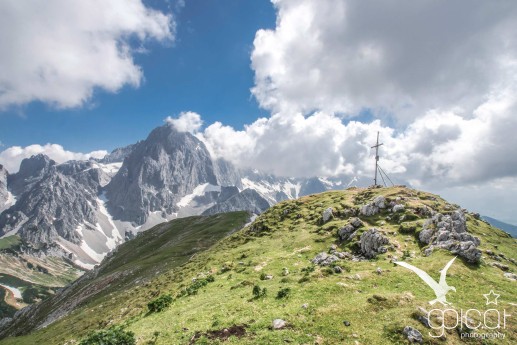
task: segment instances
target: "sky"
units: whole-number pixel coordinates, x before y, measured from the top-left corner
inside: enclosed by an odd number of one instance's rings
[[[14,173],[22,159],[36,153],[46,153],[57,161],[103,156],[106,151],[144,139],[151,129],[168,121],[183,131],[190,131],[203,140],[212,154],[244,167],[252,167],[283,176],[373,176],[371,147],[379,131],[382,139],[381,164],[394,180],[439,194],[468,208],[516,225],[515,198],[517,194],[517,114],[517,3],[513,1],[488,2],[479,0],[435,1],[304,0],[242,1],[166,1],[118,0],[74,1],[59,0],[18,2],[13,0],[0,2],[0,163]]]

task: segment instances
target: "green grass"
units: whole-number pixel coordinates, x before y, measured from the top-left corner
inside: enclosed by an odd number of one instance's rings
[[[36,325],[44,322],[49,314],[59,309],[63,315],[72,314],[69,318],[55,323],[48,330],[53,331],[56,325],[58,334],[64,334],[68,332],[85,334],[94,325],[107,326],[106,319],[115,311],[103,306],[112,305],[115,300],[124,304],[128,301],[127,294],[131,292],[145,293],[145,302],[138,302],[128,308],[118,308],[116,313],[128,317],[141,311],[153,297],[160,295],[161,286],[150,282],[156,277],[171,273],[174,268],[184,264],[199,252],[205,250],[223,237],[244,226],[249,216],[246,212],[234,212],[226,214],[207,217],[188,217],[161,224],[141,234],[134,239],[119,246],[115,255],[106,259],[96,272],[91,272],[66,290],[67,299],[63,299],[58,296],[50,298],[37,305],[37,309],[31,316],[30,320],[22,318],[11,329],[16,334],[26,334]],[[35,332],[37,337],[41,343],[56,343],[57,340],[48,341],[48,335],[39,336],[39,332]],[[71,326],[68,320],[75,320]],[[23,338],[18,338],[23,342]]]
[[[337,229],[347,223],[350,211],[381,194],[391,198],[402,196],[406,205],[405,214],[415,214],[415,208],[427,205],[441,212],[451,212],[455,206],[430,194],[400,187],[376,189],[354,189],[324,193],[278,204],[261,215],[251,226],[219,241],[209,249],[198,253],[191,258],[185,256],[174,265],[162,267],[160,262],[176,259],[173,251],[150,253],[164,241],[157,238],[153,245],[147,242],[153,240],[152,230],[140,236],[149,236],[148,241],[129,242],[122,246],[110,264],[106,265],[104,275],[131,269],[146,277],[146,283],[128,286],[121,280],[117,288],[108,287],[103,297],[86,302],[67,317],[43,329],[22,337],[5,339],[1,344],[61,344],[73,339],[78,340],[90,331],[119,324],[134,333],[138,344],[188,344],[192,338],[198,339],[196,344],[216,344],[224,341],[198,335],[213,333],[235,325],[245,325],[247,331],[242,337],[230,336],[223,344],[355,344],[407,344],[401,330],[408,325],[421,330],[426,344],[463,344],[455,330],[447,334],[447,342],[430,338],[426,328],[412,316],[419,306],[429,309],[428,301],[435,298],[432,292],[415,274],[390,262],[389,256],[402,257],[405,252],[413,256],[406,259],[438,280],[440,270],[452,257],[451,253],[440,250],[427,257],[421,255],[423,249],[415,239],[416,233],[406,230],[399,232],[399,221],[386,219],[387,213],[362,218],[364,225],[360,232],[376,227],[384,231],[397,248],[372,260],[359,262],[339,261],[344,273],[336,274],[323,267],[313,266],[310,261],[317,253],[328,250],[331,244],[338,244],[341,249],[354,249],[358,245],[337,242]],[[517,295],[517,284],[503,277],[503,271],[491,265],[493,260],[485,254],[480,265],[472,265],[458,259],[448,271],[447,283],[457,288],[446,297],[456,309],[486,309],[484,295],[492,290],[501,295],[498,308],[512,315],[517,314],[514,302]],[[468,215],[468,230],[482,239],[480,249],[504,254],[508,258],[517,258],[516,241],[504,233]],[[504,341],[470,341],[474,344],[511,344],[517,342],[517,324],[514,318],[507,319]],[[156,313],[148,313],[147,304],[165,293],[174,297],[170,306]],[[215,281],[198,287],[195,294],[181,295],[183,291],[193,284],[193,279],[201,279],[211,274]],[[331,206],[337,216],[327,224],[321,224],[321,213]],[[286,320],[290,326],[282,330],[270,330],[272,321],[278,318]],[[181,238],[184,252],[197,243]],[[268,292],[263,295],[252,292],[256,284]],[[410,222],[419,230],[424,219],[415,219]],[[224,227],[214,223],[204,234]],[[511,271],[516,272],[517,265],[505,260]],[[288,295],[277,299],[279,291],[289,291]],[[265,281],[263,273],[273,275],[273,279]],[[135,265],[142,265],[146,268],[140,271]],[[380,276],[376,271],[379,266],[383,272]],[[285,266],[290,274],[283,275]]]
[[[0,239],[0,250],[9,249],[18,246],[21,242],[21,240],[19,236],[17,235],[13,235],[11,236],[10,236],[3,238]]]

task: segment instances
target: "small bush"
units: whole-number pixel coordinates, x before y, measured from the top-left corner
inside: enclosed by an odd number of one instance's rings
[[[153,313],[156,312],[160,312],[168,307],[173,301],[173,299],[171,295],[167,294],[166,295],[162,295],[148,303],[147,307],[148,305],[149,312]]]
[[[279,299],[288,298],[290,296],[291,292],[290,288],[283,288],[278,291],[277,296],[276,298]]]
[[[104,330],[98,330],[91,333],[82,340],[80,341],[79,345],[100,345],[98,344],[107,345],[135,345],[136,341],[133,332],[125,331],[121,326],[117,326]]]
[[[261,273],[260,278],[260,280],[266,280],[266,275],[267,277],[266,273]]]
[[[298,280],[298,283],[302,283],[310,281],[310,277],[307,275],[304,276]]]
[[[258,298],[265,297],[267,293],[267,289],[266,288],[262,288],[261,290],[260,286],[256,285],[253,288],[252,293],[254,297],[254,298]]]
[[[315,271],[315,265],[312,265],[301,269],[301,273],[302,272],[310,273]]]
[[[207,285],[207,284],[215,281],[215,279],[213,275],[211,275],[206,278],[197,279],[189,286],[178,293],[177,297],[181,297],[185,296],[196,295],[199,289]]]

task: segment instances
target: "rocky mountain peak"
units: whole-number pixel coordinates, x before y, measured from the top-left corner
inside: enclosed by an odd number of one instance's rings
[[[10,190],[16,195],[20,195],[25,191],[29,189],[56,165],[56,162],[43,154],[38,154],[22,160],[19,171],[13,175],[9,175],[8,182]]]
[[[173,214],[178,208],[176,204],[183,196],[192,193],[195,187],[207,183],[217,186],[217,180],[210,154],[202,142],[190,133],[177,131],[173,126],[167,124],[153,130],[145,140],[137,143],[130,154],[126,157],[121,168],[106,188],[110,210],[115,219],[131,222],[140,225],[146,222],[150,212],[159,212],[165,217]]]

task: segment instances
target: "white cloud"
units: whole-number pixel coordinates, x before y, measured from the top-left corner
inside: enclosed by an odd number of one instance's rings
[[[386,2],[355,0],[272,0],[278,12],[275,30],[258,30],[251,58],[256,84],[252,91],[262,106],[275,112],[288,110],[306,113],[315,110],[344,113],[353,117],[363,108],[372,109],[378,117],[389,111],[403,124],[431,109],[448,109],[459,106],[469,115],[489,93],[502,82],[516,76],[507,74],[508,62],[514,62],[517,55],[517,37],[513,33],[517,31],[517,2],[455,1],[418,1]]]
[[[11,174],[18,171],[22,160],[38,154],[45,154],[58,163],[62,163],[69,160],[86,160],[90,158],[103,158],[108,152],[104,150],[93,151],[89,153],[79,153],[65,150],[61,145],[55,144],[38,145],[34,144],[26,147],[14,146],[8,148],[1,152],[0,153],[0,162]]]
[[[161,41],[173,40],[175,25],[172,17],[146,7],[141,0],[82,0],[78,1],[56,0],[41,1],[33,0],[23,1],[7,0],[0,3],[0,67],[0,109],[36,101],[48,103],[59,108],[79,107],[90,99],[95,89],[100,88],[110,92],[116,92],[125,85],[138,87],[143,77],[143,72],[133,59],[134,51],[130,42],[144,42],[150,39]]]
[[[189,132],[194,133],[198,131],[201,127],[203,123],[200,115],[194,112],[188,111],[186,112],[181,112],[178,118],[173,118],[169,115],[164,121],[172,125],[180,132]]]

